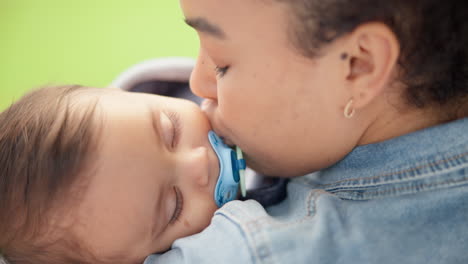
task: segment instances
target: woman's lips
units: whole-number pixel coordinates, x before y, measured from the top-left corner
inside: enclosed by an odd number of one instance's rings
[[[225,144],[231,147],[234,147],[235,145],[234,143],[227,138],[226,137],[220,136]]]
[[[223,141],[226,145],[231,146],[235,146],[234,142],[228,138],[224,132],[222,121],[217,118],[216,119],[215,110],[216,110],[218,106],[218,102],[216,100],[210,99],[205,99],[201,104],[200,106],[201,110],[205,113],[209,120],[215,132]]]
[[[200,107],[202,110],[202,111],[206,112],[206,111],[211,109],[217,106],[217,101],[210,99],[204,99],[201,104]]]

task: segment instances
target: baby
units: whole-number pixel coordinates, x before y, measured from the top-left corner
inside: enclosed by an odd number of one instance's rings
[[[208,226],[215,210],[236,196],[239,177],[236,172],[243,169],[242,162],[237,162],[234,155],[211,130],[210,123],[197,105],[187,100],[139,93],[130,93],[115,89],[101,89],[76,86],[64,86],[43,88],[29,93],[0,115],[0,235],[0,248],[3,255],[12,263],[140,263],[151,253],[167,251],[176,239],[198,233]]]

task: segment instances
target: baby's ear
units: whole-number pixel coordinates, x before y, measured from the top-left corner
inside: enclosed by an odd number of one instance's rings
[[[368,23],[360,26],[352,32],[348,40],[347,45],[349,52],[346,58],[347,62],[347,74],[346,78],[351,89],[351,95],[354,100],[354,107],[361,108],[368,104],[375,98],[383,92],[387,86],[392,80],[392,76],[395,70],[400,50],[398,39],[391,29],[387,26],[381,23]]]

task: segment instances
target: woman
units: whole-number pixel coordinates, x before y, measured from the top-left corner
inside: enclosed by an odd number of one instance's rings
[[[463,1],[346,0],[248,1],[180,0],[188,24],[197,30],[200,40],[200,53],[190,82],[193,92],[207,99],[202,105],[216,131],[230,143],[238,145],[245,151],[249,166],[263,173],[287,177],[315,173],[293,179],[288,186],[288,198],[279,205],[264,209],[253,201],[229,203],[217,212],[209,227],[196,236],[176,241],[168,253],[150,256],[145,263],[330,263],[466,263],[468,203],[468,37],[468,4]]]

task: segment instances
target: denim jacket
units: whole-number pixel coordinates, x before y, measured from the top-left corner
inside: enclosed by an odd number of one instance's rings
[[[291,180],[287,187],[287,197],[283,202],[265,209],[254,200],[230,202],[216,212],[210,225],[201,233],[176,240],[170,250],[164,254],[148,256],[144,264],[161,263],[341,263],[371,263],[375,264],[396,263],[468,263],[468,118],[460,120],[419,131],[379,143],[357,147],[342,160],[330,168]]]

